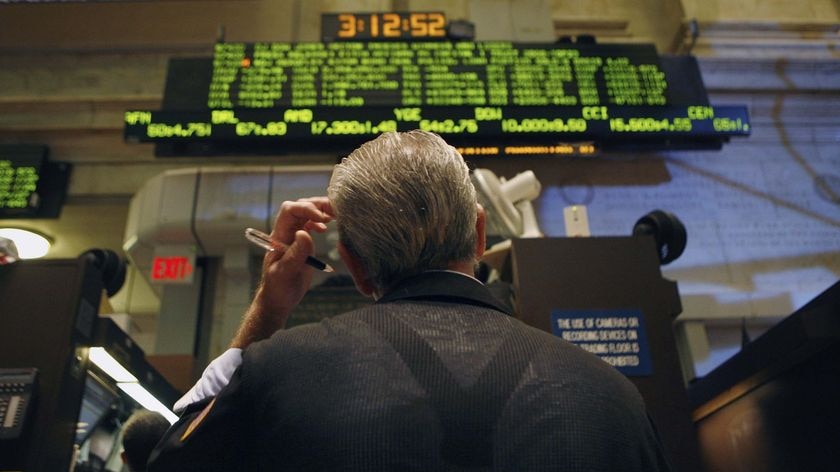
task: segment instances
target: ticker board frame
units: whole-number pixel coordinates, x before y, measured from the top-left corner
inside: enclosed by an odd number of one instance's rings
[[[368,107],[356,108],[334,107],[178,111],[126,111],[125,139],[129,142],[175,143],[174,156],[179,148],[187,154],[205,155],[238,153],[247,154],[283,153],[313,150],[312,142],[318,140],[318,149],[341,149],[357,145],[383,132],[419,129],[435,132],[454,145],[503,145],[507,144],[596,142],[601,149],[656,148],[681,149],[717,149],[732,136],[747,136],[751,132],[747,107],[739,105],[707,106],[619,107]],[[162,157],[171,153],[159,152]]]
[[[579,105],[457,105],[406,105],[385,91],[357,92],[365,98],[362,106],[329,106],[319,103],[293,106],[284,99],[252,108],[239,106],[211,107],[212,85],[219,70],[227,78],[231,102],[235,103],[244,76],[256,71],[250,69],[274,65],[283,77],[292,77],[292,72],[264,57],[261,62],[256,52],[275,46],[288,51],[299,51],[305,59],[308,50],[348,47],[377,49],[368,42],[336,46],[330,43],[217,43],[215,58],[174,58],[170,60],[162,111],[127,111],[125,137],[127,142],[154,142],[157,156],[195,155],[272,154],[345,150],[384,131],[403,131],[417,128],[436,132],[456,146],[487,146],[513,144],[594,143],[601,149],[717,149],[732,136],[750,135],[749,115],[745,106],[710,106],[696,59],[691,56],[659,56],[652,44],[529,44],[501,41],[492,43],[517,50],[516,54],[539,54],[538,50],[573,49],[585,58],[622,58],[634,65],[655,65],[665,79],[664,104],[633,106],[611,104]],[[599,95],[607,94],[602,71],[595,76]],[[480,43],[440,45],[437,41],[433,47],[476,48]],[[427,46],[404,40],[401,47],[421,50]],[[320,91],[323,81],[318,71],[312,84]],[[573,92],[580,89],[576,75],[568,87]],[[422,82],[424,101],[427,83]]]

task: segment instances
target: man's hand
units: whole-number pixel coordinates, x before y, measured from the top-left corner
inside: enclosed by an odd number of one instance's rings
[[[305,263],[307,256],[314,255],[314,243],[309,232],[314,231],[322,233],[326,231],[326,223],[332,219],[333,213],[332,208],[327,197],[313,197],[283,203],[277,216],[271,235],[271,239],[286,246],[286,250],[278,249],[267,252],[264,258],[261,283],[230,347],[244,348],[256,341],[270,337],[275,331],[284,328],[289,316],[294,308],[301,300],[310,286],[314,269]]]

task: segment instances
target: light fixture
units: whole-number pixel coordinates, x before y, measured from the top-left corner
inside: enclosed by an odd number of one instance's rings
[[[18,258],[23,259],[33,259],[45,256],[49,250],[51,243],[46,237],[33,231],[17,228],[0,228],[0,236],[13,241],[18,251]]]
[[[163,404],[158,400],[140,384],[136,382],[118,382],[116,386],[130,396],[147,410],[158,412],[164,416],[172,425],[178,420],[178,416],[171,411]]]
[[[89,350],[89,359],[99,368],[117,382],[117,387],[127,394],[145,408],[151,411],[155,411],[160,413],[173,425],[178,419],[178,417],[139,383],[138,379],[132,374],[115,359],[102,347],[91,347]]]
[[[89,359],[98,367],[112,378],[115,382],[138,382],[138,379],[120,364],[102,347],[91,347],[89,351]]]

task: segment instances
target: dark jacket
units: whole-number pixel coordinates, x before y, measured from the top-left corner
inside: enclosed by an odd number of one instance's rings
[[[625,377],[596,357],[548,333],[534,329],[511,317],[480,283],[462,275],[445,272],[430,272],[406,281],[374,305],[314,324],[286,330],[248,348],[231,382],[208,407],[206,402],[190,408],[153,453],[149,471],[319,470],[474,470],[654,471],[667,469],[656,434],[649,421],[641,396]]]

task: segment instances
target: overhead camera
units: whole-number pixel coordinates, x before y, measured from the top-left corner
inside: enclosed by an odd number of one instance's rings
[[[661,265],[666,265],[675,260],[682,254],[686,246],[687,240],[687,235],[685,226],[676,216],[668,212],[661,210],[653,210],[638,220],[634,225],[632,234],[635,236],[640,235],[650,235],[654,238]]]
[[[101,271],[103,285],[108,297],[112,296],[120,290],[125,282],[127,270],[126,262],[115,252],[109,249],[103,249],[95,248],[82,253],[79,257],[89,259],[95,267]]]
[[[488,234],[498,235],[505,239],[515,237],[542,237],[531,201],[537,198],[541,190],[541,185],[532,171],[525,171],[508,180],[497,177],[495,173],[487,169],[475,169],[472,174],[472,180],[477,191],[478,200],[487,211],[488,219]]]

